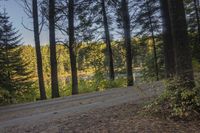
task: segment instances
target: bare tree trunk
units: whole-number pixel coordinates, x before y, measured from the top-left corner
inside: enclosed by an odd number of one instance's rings
[[[184,7],[183,0],[168,0],[169,7],[169,11],[171,22],[171,26],[173,38],[173,42],[175,50],[175,54],[176,70],[176,74],[183,82],[184,83],[188,80],[191,88],[191,85],[194,85],[194,80],[192,64],[192,60],[191,53],[188,40],[188,36],[186,20],[185,11]]]
[[[43,71],[42,58],[40,44],[40,39],[39,35],[40,37],[39,28],[38,11],[37,0],[32,0],[32,4],[33,20],[34,31],[35,47],[36,52],[37,64],[37,71],[39,83],[40,97],[41,101],[42,100],[46,99],[46,94],[44,82]]]
[[[176,72],[175,67],[175,58],[174,51],[173,40],[172,36],[171,25],[168,7],[168,2],[165,0],[160,0],[161,9],[163,25],[163,35],[164,47],[165,61],[166,77],[169,78],[174,76]]]
[[[125,41],[126,51],[126,57],[127,65],[126,63],[127,71],[127,84],[128,86],[132,86],[134,85],[133,81],[133,77],[132,62],[132,52],[131,48],[132,50],[131,43],[131,38],[130,23],[130,18],[128,8],[128,1],[126,0],[122,0],[121,3],[121,9],[122,17],[124,32]]]
[[[113,55],[111,45],[110,35],[108,23],[106,10],[105,5],[105,0],[101,0],[102,11],[103,15],[103,19],[104,29],[106,40],[107,51],[107,55],[109,59],[109,76],[111,80],[114,80],[115,78],[114,70],[113,61]]]
[[[51,82],[52,94],[52,98],[60,97],[59,96],[58,82],[57,67],[57,63],[56,52],[56,48],[55,31],[55,0],[49,0],[49,31],[50,47],[50,56],[51,72]]]
[[[75,42],[74,31],[74,0],[69,0],[68,7],[69,5],[68,10],[69,14],[68,16],[69,28],[68,26],[69,30],[69,47],[70,59],[71,65],[72,81],[72,95],[78,94],[78,81],[77,70],[76,61],[76,57],[74,49]]]

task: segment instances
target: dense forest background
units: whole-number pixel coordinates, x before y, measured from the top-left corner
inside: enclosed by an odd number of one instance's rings
[[[106,53],[106,44],[102,42],[94,42],[82,44],[76,49],[77,53],[77,63],[79,82],[79,92],[82,93],[105,90],[106,89],[116,87],[122,87],[126,86],[126,69],[123,63],[121,63],[126,61],[124,47],[122,41],[113,41],[112,43],[115,72],[116,74],[116,81],[109,81],[109,71],[107,66]],[[136,38],[132,39],[134,46],[135,53],[134,60],[134,70],[136,78],[135,82],[151,81],[155,80],[155,75],[153,69],[153,65],[151,65],[151,61],[153,61],[152,41],[145,41],[143,42]],[[57,53],[58,71],[58,75],[60,92],[61,96],[66,96],[71,95],[72,88],[71,87],[71,82],[70,65],[69,54],[68,50],[65,46],[61,45],[57,45]],[[28,100],[29,101],[36,100],[40,96],[39,94],[37,72],[37,65],[36,61],[35,48],[30,45],[25,46],[21,46],[21,56],[23,61],[28,63],[26,67],[27,71],[31,71],[32,78],[30,79],[34,82],[32,87],[30,88],[31,92],[29,92],[23,97],[20,96],[20,101]],[[43,64],[44,80],[46,88],[47,96],[49,98],[51,97],[50,78],[50,71],[49,50],[49,46],[44,44],[41,49]],[[159,69],[160,67],[160,77],[164,77],[163,58],[160,53]],[[149,60],[150,64],[146,64],[147,60]]]

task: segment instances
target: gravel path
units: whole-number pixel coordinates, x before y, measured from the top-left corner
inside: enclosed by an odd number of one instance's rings
[[[47,133],[62,132],[59,130],[57,130],[60,124],[59,121],[66,122],[68,121],[70,117],[75,116],[80,116],[84,114],[93,110],[97,110],[104,109],[115,106],[125,104],[130,102],[136,106],[141,103],[143,103],[147,101],[151,98],[157,95],[162,91],[163,86],[161,82],[157,82],[149,84],[140,85],[133,87],[114,89],[109,90],[102,92],[98,92],[87,94],[72,96],[50,100],[24,104],[7,106],[4,107],[0,107],[0,132],[5,133],[9,133],[38,132],[49,132]],[[73,124],[73,120],[69,122]]]

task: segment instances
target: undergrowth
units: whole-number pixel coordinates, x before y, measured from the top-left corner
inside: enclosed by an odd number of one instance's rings
[[[166,81],[165,86],[165,90],[162,94],[162,95],[152,102],[144,107],[144,112],[149,113],[152,115],[156,115],[160,117],[162,117],[166,119],[183,120],[188,120],[199,119],[200,117],[200,86],[198,82],[196,85],[196,87],[189,87],[185,84],[189,83],[187,81],[183,83],[181,80],[175,79],[170,80]]]

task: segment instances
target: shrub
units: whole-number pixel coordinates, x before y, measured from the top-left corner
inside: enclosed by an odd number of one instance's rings
[[[158,98],[150,104],[145,107],[147,110],[152,112],[153,113],[157,113],[162,114],[166,119],[166,117],[169,118],[188,119],[195,118],[199,117],[200,109],[200,85],[199,87],[198,83],[196,87],[190,87],[192,88],[185,87],[182,81],[177,79],[172,79],[174,80],[168,80],[166,83],[166,87],[164,93]],[[184,82],[187,83],[187,82],[188,81]]]
[[[8,104],[11,104],[13,102],[12,100],[11,93],[10,95],[9,91],[5,90],[0,88],[0,106]]]

